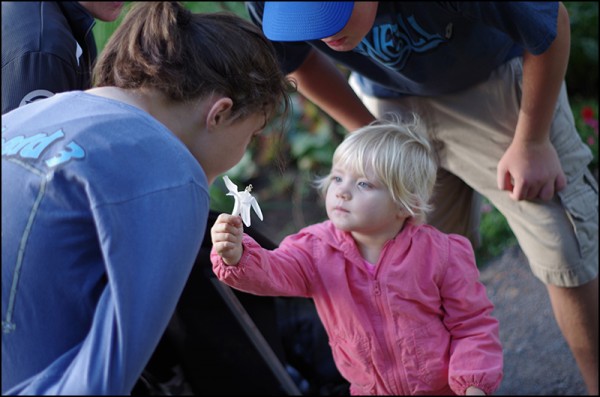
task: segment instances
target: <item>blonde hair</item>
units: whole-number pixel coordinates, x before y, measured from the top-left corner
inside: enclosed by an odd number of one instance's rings
[[[420,121],[417,115],[413,115],[413,120],[408,122],[401,122],[395,115],[388,115],[389,120],[385,119],[378,120],[349,134],[334,152],[332,166],[338,166],[343,167],[358,175],[375,175],[383,185],[387,187],[394,202],[403,206],[417,222],[424,222],[426,214],[431,208],[429,201],[435,183],[437,171],[437,164],[432,146],[425,134],[417,132],[420,125]],[[330,175],[315,180],[316,187],[325,195],[330,184]]]

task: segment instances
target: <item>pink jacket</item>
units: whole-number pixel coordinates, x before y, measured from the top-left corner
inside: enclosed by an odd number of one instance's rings
[[[251,237],[244,235],[244,254],[237,266],[226,266],[215,252],[211,253],[214,272],[220,280],[237,289],[258,295],[312,297],[326,330],[338,370],[351,384],[351,393],[355,395],[464,394],[467,387],[474,385],[490,394],[498,388],[503,375],[503,358],[499,335],[498,321],[491,316],[493,307],[479,278],[471,245],[465,237],[444,234],[430,226],[407,224],[397,236],[386,243],[373,276],[369,273],[350,234],[336,229],[330,221],[304,228],[296,234],[285,238],[276,250],[261,249]]]

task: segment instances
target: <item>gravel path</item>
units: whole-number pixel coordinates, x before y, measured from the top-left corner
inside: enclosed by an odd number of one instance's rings
[[[494,314],[500,323],[500,336],[504,350],[504,380],[495,395],[586,395],[586,389],[575,362],[554,318],[545,286],[532,275],[526,258],[518,246],[513,246],[505,251],[499,258],[491,261],[481,269],[481,280],[486,285],[488,294],[495,306]]]

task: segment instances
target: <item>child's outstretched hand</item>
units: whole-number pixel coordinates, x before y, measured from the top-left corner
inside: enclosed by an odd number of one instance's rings
[[[219,215],[211,229],[211,237],[214,250],[220,255],[226,265],[237,265],[241,258],[243,251],[242,241],[243,235],[243,226],[241,217],[223,213]]]

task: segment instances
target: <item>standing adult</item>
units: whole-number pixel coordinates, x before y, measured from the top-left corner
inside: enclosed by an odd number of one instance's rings
[[[68,1],[60,2],[20,2],[2,2],[2,114],[39,99],[50,97],[56,93],[74,90],[83,90],[91,87],[91,76],[92,68],[97,56],[97,50],[93,30],[95,19],[107,22],[115,21],[121,13],[124,2],[101,2],[97,1],[85,2]]]
[[[16,109],[2,116],[2,394],[70,394],[74,395],[129,394],[165,330],[187,280],[203,240],[209,209],[209,186],[216,177],[239,162],[252,138],[258,134],[283,104],[288,104],[288,82],[280,72],[272,45],[255,25],[232,14],[193,14],[177,2],[137,2],[110,39],[94,68],[94,89],[61,93]]]
[[[504,214],[528,259],[533,273],[546,285],[557,322],[575,358],[590,394],[598,394],[598,186],[587,167],[593,156],[576,131],[564,83],[570,48],[569,16],[561,2],[424,2],[247,2],[251,17],[275,43],[283,70],[298,82],[298,90],[351,132],[387,112],[402,114],[413,112],[420,114],[437,147],[440,169],[429,222],[443,231],[462,233],[477,246],[480,194],[486,197]],[[351,73],[349,82],[333,63],[342,63]]]

